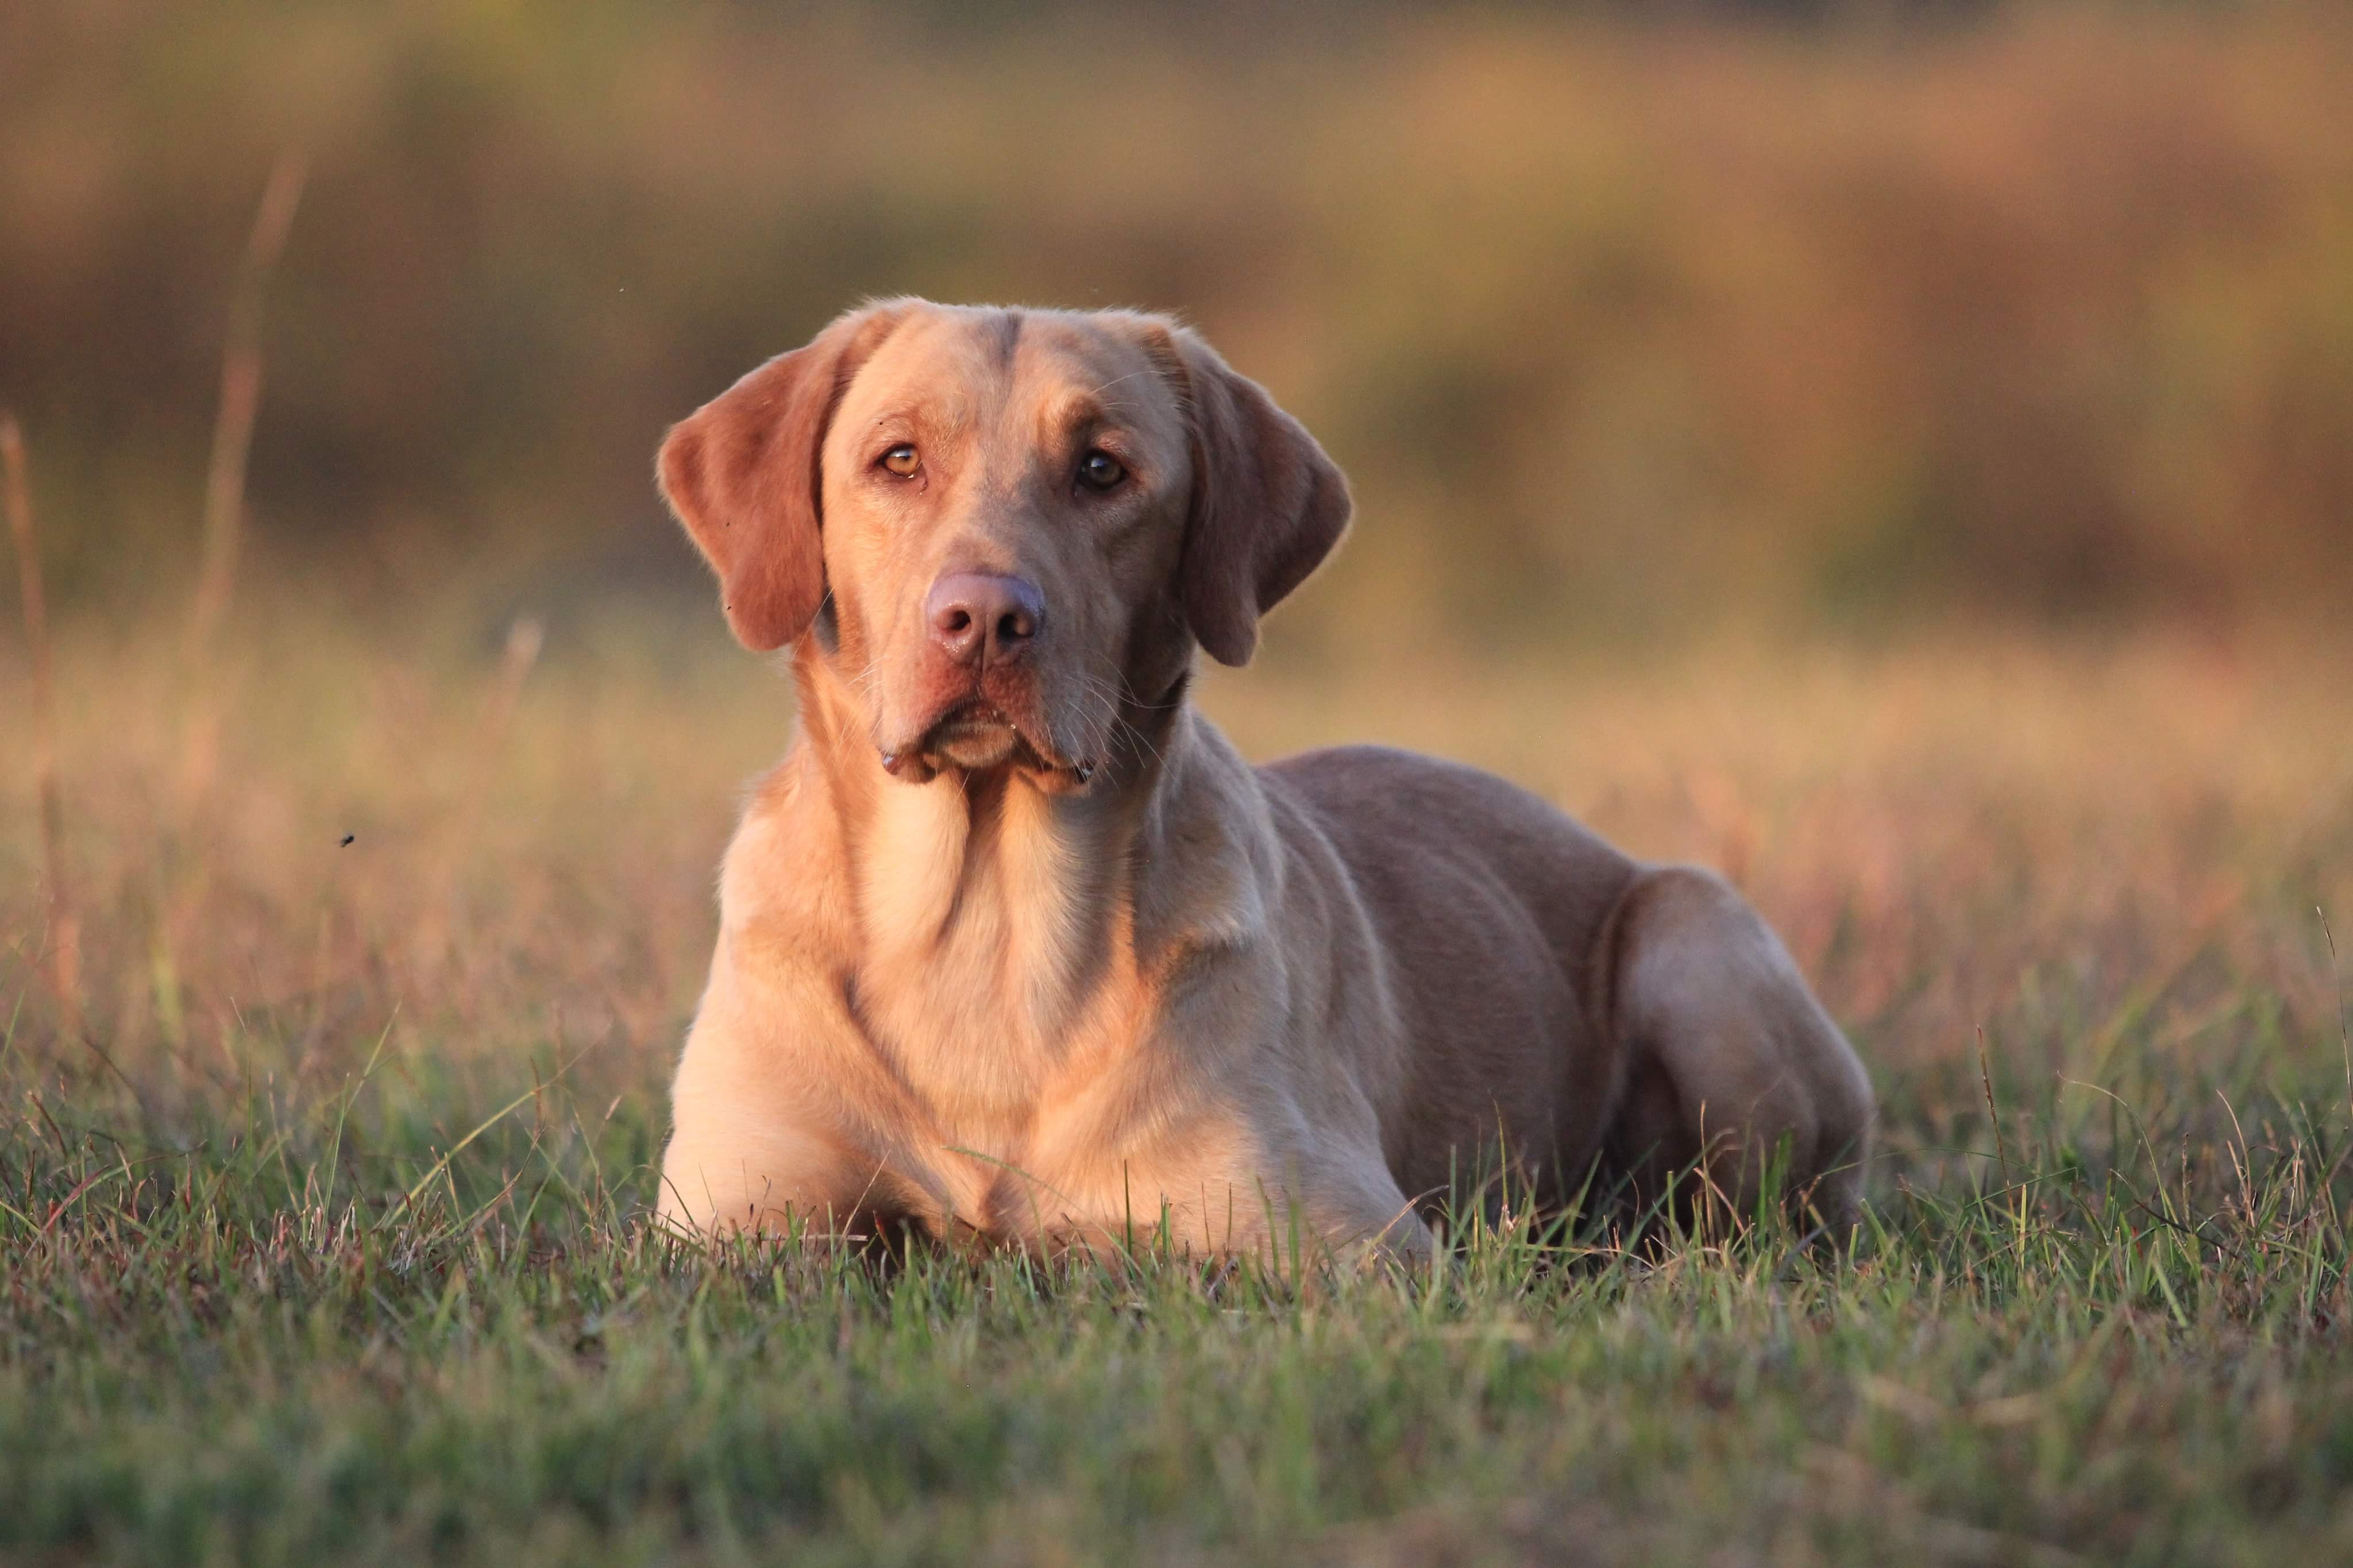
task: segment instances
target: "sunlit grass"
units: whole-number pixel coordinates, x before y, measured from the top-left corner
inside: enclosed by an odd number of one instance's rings
[[[2038,1542],[2104,1558],[2219,1561],[2243,1548],[2319,1550],[2340,1531],[2353,1464],[2341,1161],[2316,1128],[2241,1150],[2196,1145],[2165,1124],[2124,1151],[2015,1143],[1947,1192],[1884,1191],[1850,1262],[1810,1253],[1771,1225],[1632,1252],[1509,1225],[1459,1236],[1449,1267],[1425,1280],[1326,1276],[1282,1261],[1215,1269],[1153,1249],[1086,1263],[916,1252],[897,1268],[809,1242],[702,1248],[669,1240],[641,1215],[659,1102],[643,1094],[610,1118],[554,1086],[447,1161],[443,1133],[474,1117],[480,1081],[401,1096],[374,1083],[299,1110],[229,1107],[185,1150],[144,1142],[130,1117],[43,1100],[11,1110],[0,1168],[9,1270],[0,1298],[0,1542],[137,1560],[724,1559],[755,1547],[818,1561],[1189,1561],[1312,1550],[1345,1562],[1577,1551],[1626,1562],[1739,1541],[1799,1560],[1880,1561],[1898,1547],[1945,1560],[2025,1560]],[[2097,1147],[2095,1119],[2065,1130]]]
[[[740,783],[782,748],[786,689],[706,632],[553,617],[545,658],[518,677],[503,633],[325,615],[267,592],[230,650],[216,782],[187,793],[169,639],[69,635],[59,649],[67,842],[83,904],[86,1039],[63,1038],[36,967],[45,937],[27,775],[8,773],[0,843],[0,1553],[111,1561],[1496,1562],[1531,1560],[2324,1562],[2353,1546],[2353,1381],[2345,1231],[2353,1063],[2324,915],[2353,910],[2353,725],[2326,650],[2130,638],[2103,646],[1991,640],[1321,667],[1279,637],[1261,668],[1210,680],[1205,699],[1251,752],[1364,735],[1443,750],[1525,780],[1643,853],[1725,864],[1782,929],[1871,1063],[1885,1108],[1867,1222],[1846,1258],[1810,1248],[1772,1219],[1621,1248],[1603,1231],[1466,1223],[1432,1278],[1339,1277],[1296,1255],[1219,1269],[1154,1247],[1087,1262],[916,1253],[893,1264],[806,1241],[703,1249],[647,1224],[668,1067],[709,953],[712,872]]]

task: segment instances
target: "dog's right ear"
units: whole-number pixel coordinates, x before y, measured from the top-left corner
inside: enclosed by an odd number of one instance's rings
[[[658,457],[658,478],[664,497],[719,578],[723,607],[734,635],[748,647],[764,652],[793,642],[816,620],[826,589],[821,535],[819,452],[834,410],[853,374],[906,313],[902,306],[877,306],[843,315],[803,348],[776,357],[746,375],[669,431]]]

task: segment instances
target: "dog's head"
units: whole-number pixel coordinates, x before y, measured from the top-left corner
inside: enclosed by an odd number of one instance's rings
[[[1106,759],[1124,704],[1149,704],[1176,686],[1197,644],[1228,665],[1250,658],[1259,617],[1304,579],[1337,542],[1351,511],[1345,480],[1306,431],[1189,331],[1153,315],[954,308],[898,300],[845,314],[804,347],[766,363],[672,429],[659,456],[661,489],[719,577],[723,608],[739,639],[764,651],[802,639],[864,703],[871,739],[886,767],[905,777],[1011,767],[1056,790],[1082,786]]]

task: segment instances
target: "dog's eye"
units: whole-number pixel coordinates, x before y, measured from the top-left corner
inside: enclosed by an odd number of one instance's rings
[[[911,444],[902,443],[887,449],[879,459],[881,466],[892,474],[902,478],[912,478],[920,468],[920,459],[915,447]]]
[[[1076,474],[1079,482],[1094,490],[1106,491],[1119,484],[1127,476],[1124,468],[1109,454],[1095,448],[1086,453],[1078,463]]]

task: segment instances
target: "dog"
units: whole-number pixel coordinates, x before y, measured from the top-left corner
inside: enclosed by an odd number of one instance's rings
[[[1335,549],[1352,516],[1348,484],[1312,436],[1188,328],[1149,313],[949,307],[905,298],[865,305],[751,373],[670,430],[658,455],[659,489],[717,576],[727,622],[750,649],[792,648],[798,732],[783,762],[754,785],[723,866],[716,955],[676,1072],[658,1214],[676,1231],[856,1237],[888,1231],[1050,1252],[1160,1243],[1199,1256],[1247,1256],[1304,1234],[1337,1257],[1430,1258],[1436,1216],[1474,1170],[1506,1171],[1521,1204],[1555,1214],[1600,1187],[1657,1195],[1683,1171],[1740,1208],[1782,1194],[1827,1228],[1853,1223],[1874,1106],[1869,1078],[1772,931],[1728,884],[1704,869],[1638,863],[1527,792],[1472,769],[1395,750],[1346,746],[1253,768],[1187,699],[1198,650],[1230,667],[1251,658],[1261,619]]]

